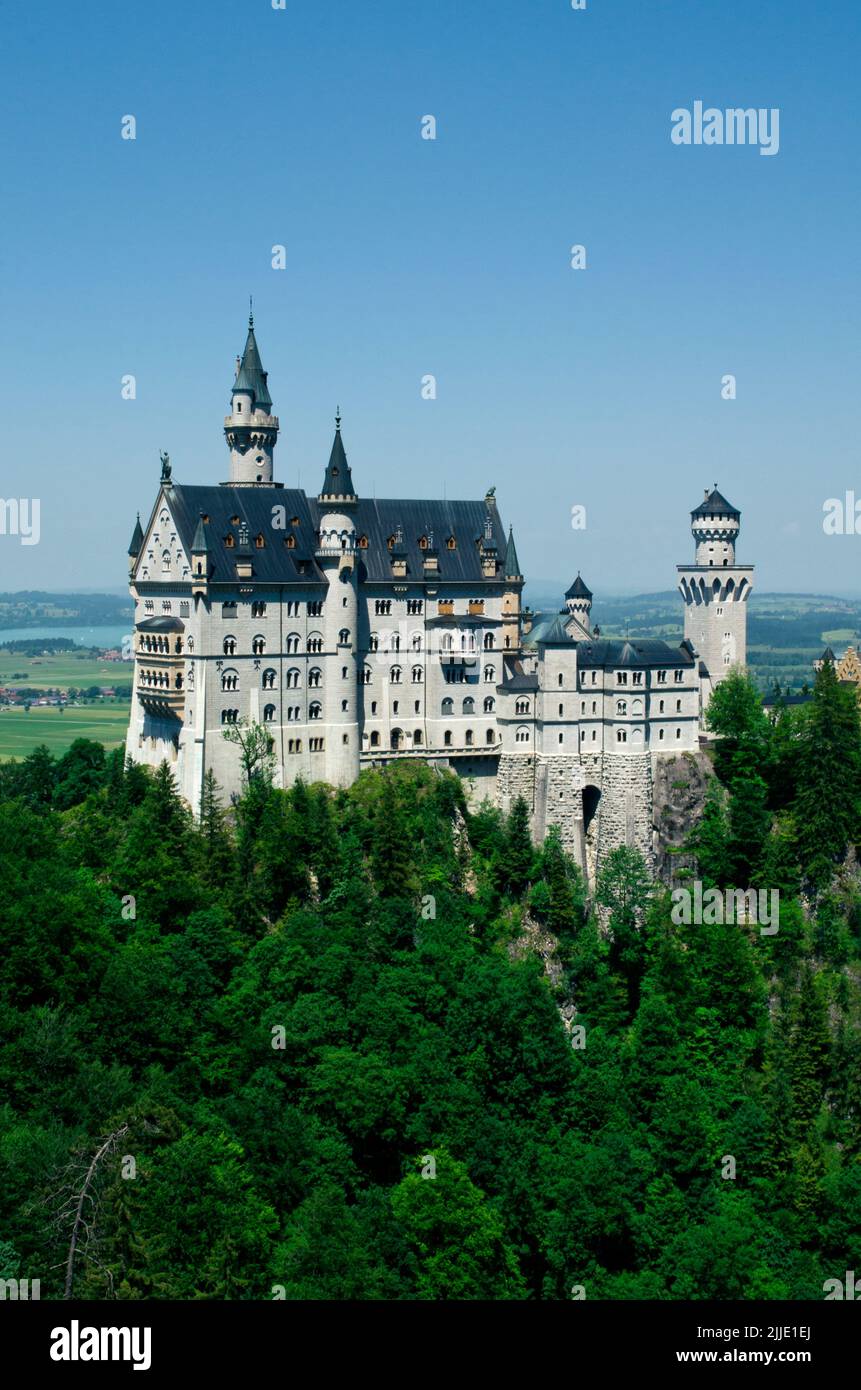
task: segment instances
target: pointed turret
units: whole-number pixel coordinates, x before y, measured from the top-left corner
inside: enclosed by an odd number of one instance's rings
[[[267,382],[268,374],[263,368],[254,330],[253,312],[249,317],[248,334],[243,354],[240,361],[232,394],[242,393],[250,395],[252,400],[252,409],[257,408],[268,412],[272,404]]]
[[[590,618],[593,595],[582,579],[579,572],[565,595],[566,607],[569,614],[575,617],[588,631],[590,626]]]
[[[506,549],[504,565],[504,577],[511,579],[522,579],[523,577],[520,568],[513,535],[513,526],[510,526]]]
[[[228,485],[273,485],[273,453],[279,429],[278,418],[270,414],[272,402],[268,386],[268,374],[263,368],[251,314],[249,318],[247,339],[243,355],[238,361],[236,374],[231,394],[231,414],[225,418],[225,434],[231,453],[231,474]]]
[[[135,526],[128,550],[129,557],[133,558],[137,558],[143,545],[144,538],[140,520],[140,515],[138,512]]]
[[[209,551],[209,546],[204,519],[204,514],[201,510],[193,539],[192,546],[192,554],[207,554]]]
[[[329,461],[325,473],[323,486],[318,500],[322,503],[352,504],[358,501],[355,491],[341,433],[341,418],[339,410],[336,416],[336,430]]]

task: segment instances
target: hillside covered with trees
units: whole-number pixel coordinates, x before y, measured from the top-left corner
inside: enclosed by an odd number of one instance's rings
[[[780,708],[769,721],[746,677],[729,676],[713,701],[717,773],[691,841],[703,885],[779,888],[780,932],[762,937],[754,925],[676,925],[668,887],[653,883],[634,850],[608,855],[593,903],[554,831],[534,850],[523,802],[506,817],[488,806],[470,814],[457,778],[403,762],[365,773],[344,793],[319,785],[274,789],[260,760],[240,801],[225,812],[210,780],[197,823],[176,796],[167,767],[152,775],[83,740],[57,761],[44,749],[0,769],[0,1172],[0,1277],[41,1278],[43,1297],[146,1299],[568,1299],[823,1299],[823,1282],[861,1264],[861,894],[856,866],[861,763],[858,706],[825,666],[810,705]],[[552,938],[554,970],[527,945]]]

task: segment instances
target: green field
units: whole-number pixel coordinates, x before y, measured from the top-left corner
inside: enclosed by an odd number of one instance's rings
[[[129,685],[133,677],[133,665],[131,661],[109,662],[92,657],[88,652],[64,652],[56,655],[32,657],[9,651],[0,651],[0,685],[9,683],[43,689],[72,686],[83,688],[95,685],[104,686]]]
[[[130,707],[128,702],[68,707],[62,715],[57,707],[34,707],[26,714],[22,708],[0,707],[0,760],[25,758],[37,745],[45,744],[56,757],[62,755],[78,737],[102,742],[108,750],[123,744],[129,723]]]

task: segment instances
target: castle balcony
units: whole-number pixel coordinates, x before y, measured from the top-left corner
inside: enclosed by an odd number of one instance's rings
[[[141,706],[150,714],[156,717],[173,719],[181,722],[184,716],[185,690],[143,683],[139,681],[136,685],[136,695]]]

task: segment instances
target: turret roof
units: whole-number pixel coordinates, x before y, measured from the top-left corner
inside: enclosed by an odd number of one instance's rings
[[[574,598],[586,598],[591,600],[593,595],[582,579],[578,570],[577,576],[568,590],[565,595],[565,599]]]
[[[140,521],[140,515],[138,512],[136,522],[131,541],[129,545],[128,554],[131,558],[138,556],[142,547],[144,539]]]
[[[250,315],[246,344],[233,387],[233,394],[240,391],[250,393],[252,397],[252,408],[271,409],[272,402],[268,387],[268,374],[263,369],[254,331],[253,315]]]
[[[513,526],[510,526],[506,547],[504,563],[504,577],[509,578],[520,577],[521,573],[513,535]]]
[[[355,498],[356,495],[342,439],[340,427],[341,416],[336,414],[336,432],[320,495],[320,498]]]
[[[691,513],[692,517],[700,517],[720,515],[740,517],[740,512],[729,503],[718,490],[716,484],[711,493],[707,492],[704,501]]]

